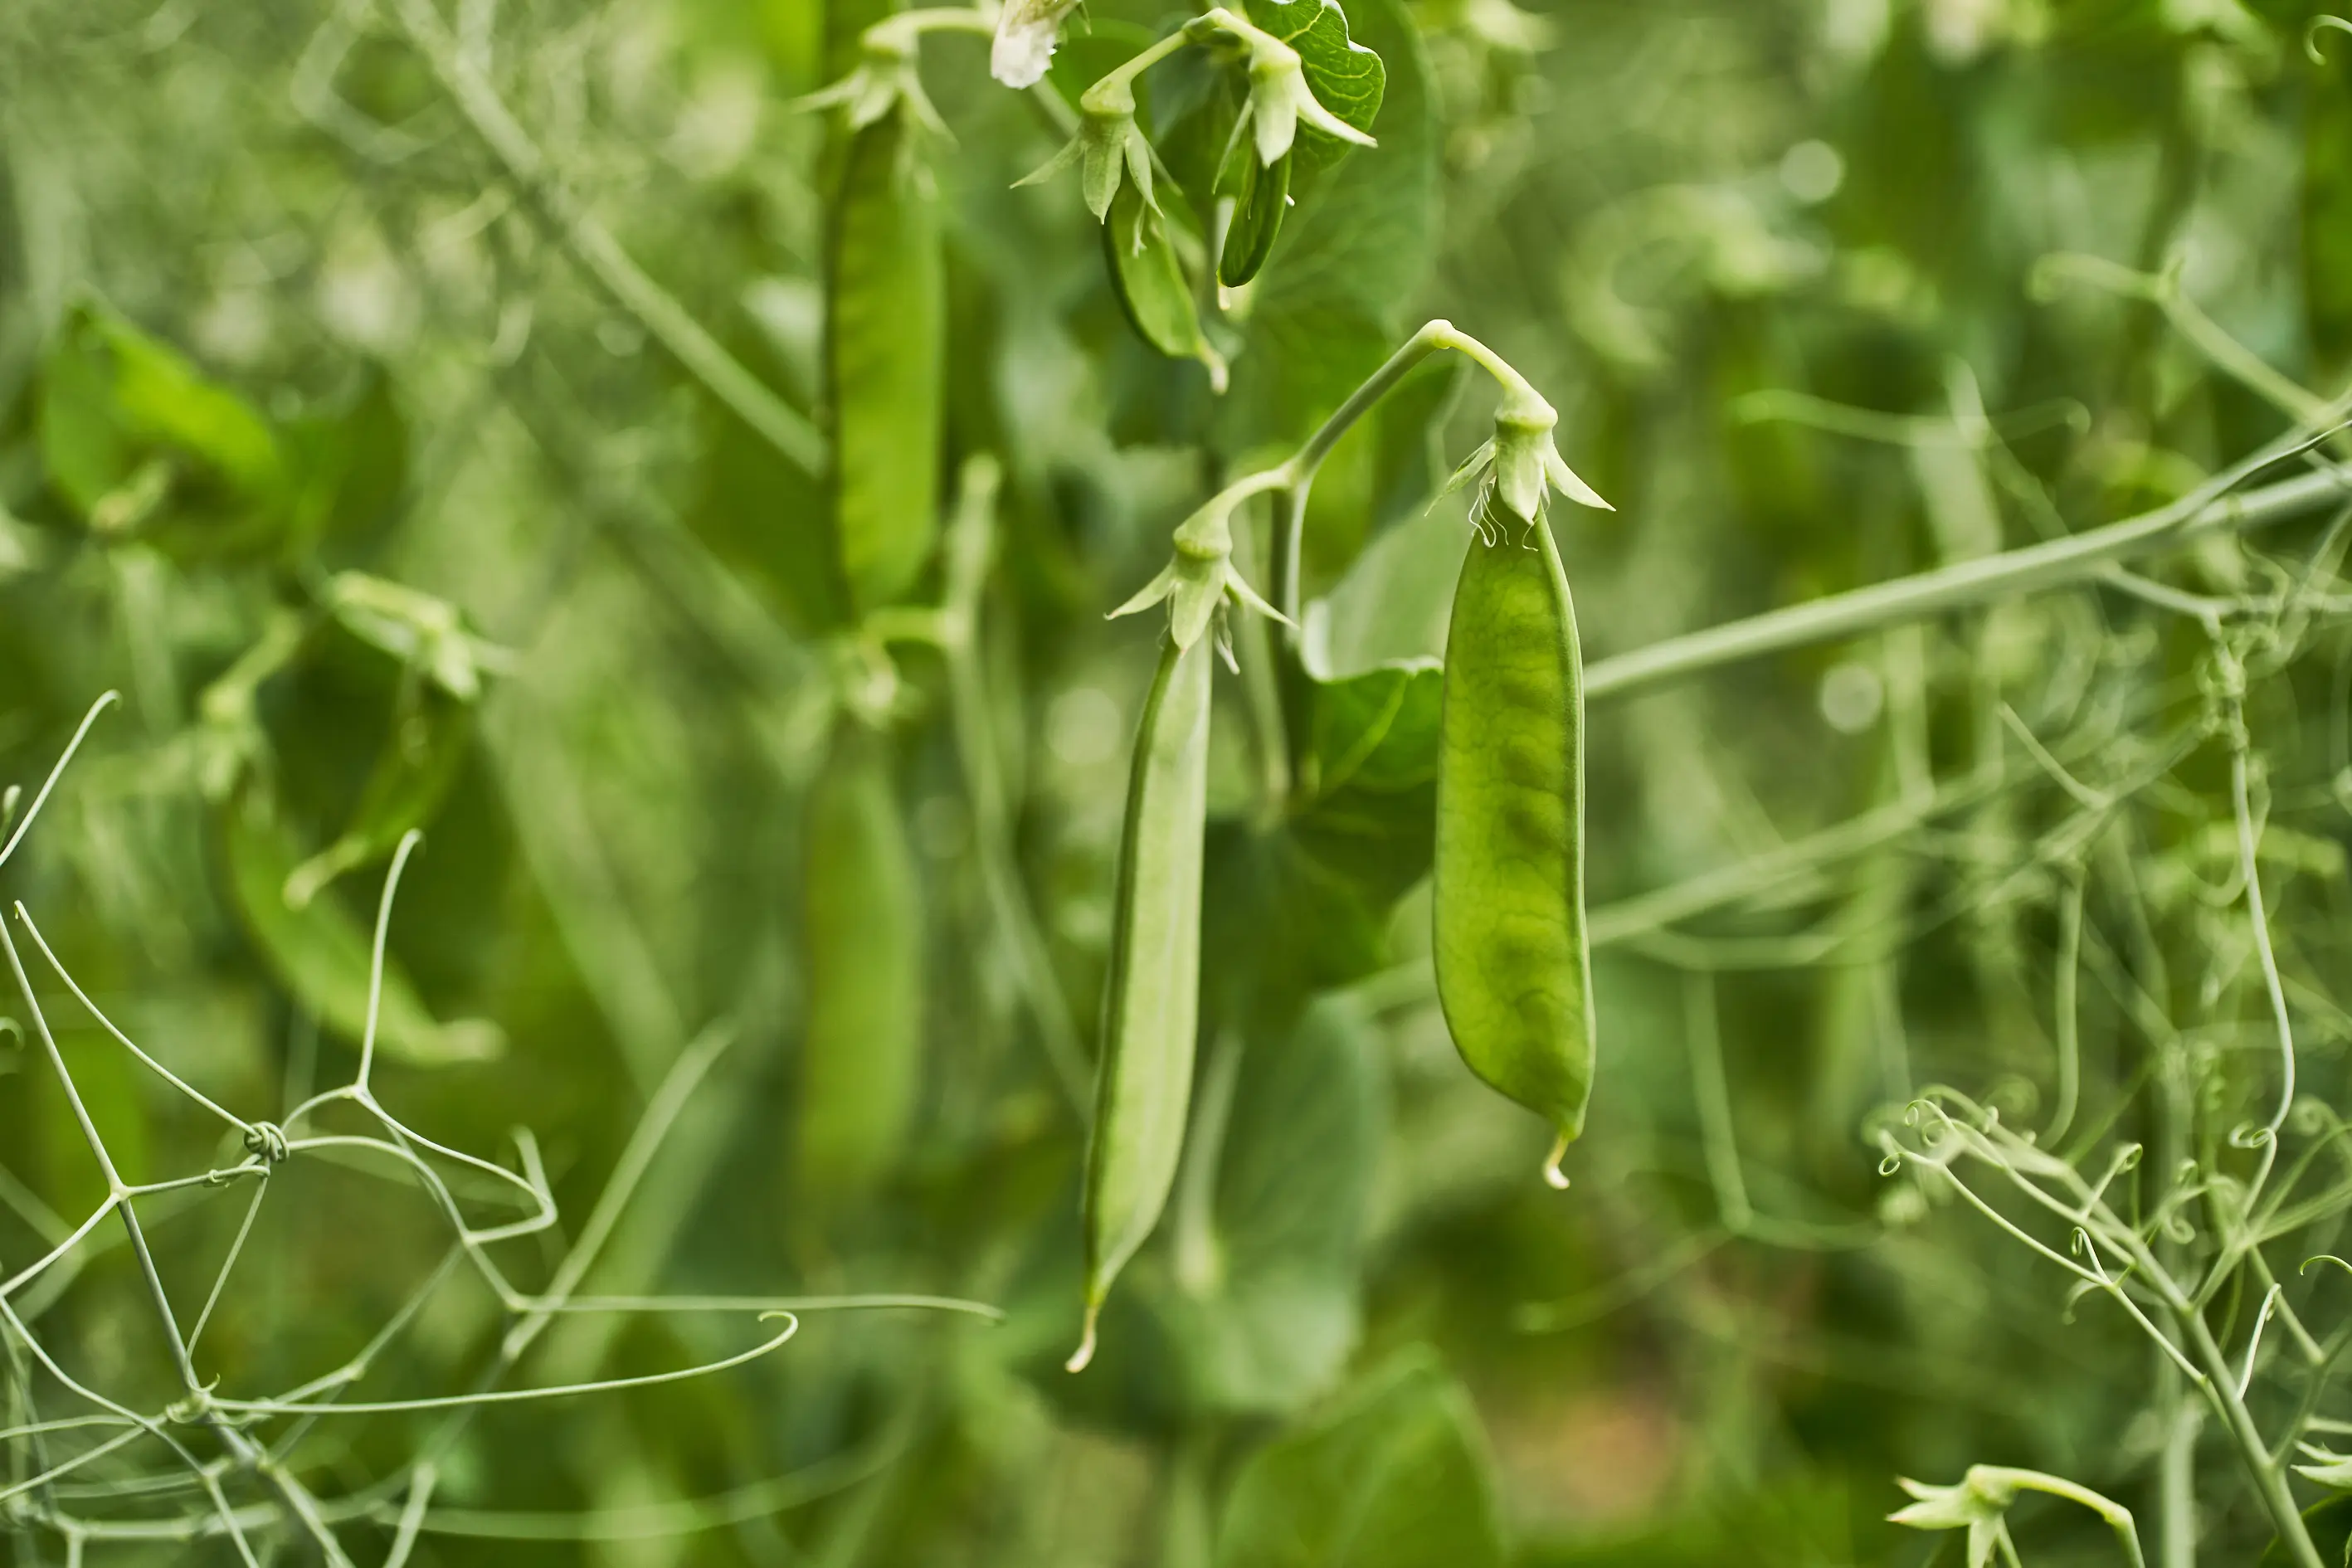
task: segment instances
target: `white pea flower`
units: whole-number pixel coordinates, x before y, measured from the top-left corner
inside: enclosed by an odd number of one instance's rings
[[[1050,64],[1062,22],[1074,8],[1077,0],[1008,0],[999,16],[991,55],[991,74],[1003,84],[1017,89],[1030,88],[1044,77]]]

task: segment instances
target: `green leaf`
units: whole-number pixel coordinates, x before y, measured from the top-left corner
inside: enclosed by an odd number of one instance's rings
[[[1356,1346],[1360,1324],[1360,1279],[1371,1185],[1386,1124],[1387,1106],[1373,1026],[1353,998],[1334,995],[1310,1005],[1288,1036],[1253,1040],[1242,1053],[1233,1083],[1210,1223],[1203,1234],[1188,1234],[1179,1212],[1174,1277],[1150,1298],[1178,1357],[1192,1407],[1228,1414],[1286,1415],[1328,1390]]]
[[[2302,1512],[2305,1526],[2325,1563],[2341,1563],[2352,1558],[2352,1494],[2338,1494],[2328,1497]],[[2283,1540],[2274,1538],[2259,1560],[2258,1568],[2293,1568],[2297,1559]]]
[[[353,551],[370,544],[394,518],[405,495],[409,454],[409,425],[394,395],[391,378],[381,367],[370,366],[354,387],[331,405],[288,421],[282,432],[295,493],[289,552],[331,542],[346,560]]]
[[[1319,103],[1339,120],[1359,131],[1372,132],[1386,90],[1387,72],[1381,54],[1351,39],[1348,17],[1338,0],[1251,0],[1246,8],[1252,24],[1288,43],[1299,55],[1302,72]],[[1309,163],[1334,162],[1349,150],[1349,143],[1302,124],[1299,140],[1310,149]],[[1358,0],[1360,9],[1374,0]]]
[[[287,991],[331,1031],[356,1045],[365,1037],[371,981],[373,935],[331,899],[318,900],[300,911],[289,906],[283,890],[303,858],[299,846],[261,790],[248,785],[218,812],[221,856],[228,896],[266,964]],[[386,1058],[423,1068],[480,1060],[498,1055],[504,1044],[495,1026],[476,1019],[443,1025],[433,1016],[404,971],[387,953],[378,1017],[377,1046]]]
[[[1501,1568],[1504,1551],[1482,1436],[1467,1397],[1427,1351],[1412,1351],[1367,1378],[1326,1414],[1263,1448],[1244,1465],[1235,1481],[1221,1528],[1217,1568]]]
[[[1206,895],[1212,960],[1205,970],[1223,1016],[1279,1027],[1317,992],[1351,984],[1390,963],[1388,931],[1394,904],[1429,871],[1433,846],[1436,737],[1443,675],[1434,659],[1389,665],[1338,680],[1304,679],[1296,791],[1287,816],[1271,828],[1228,821],[1213,826]]]
[[[1345,398],[1391,352],[1432,264],[1437,219],[1438,136],[1424,54],[1399,0],[1357,0],[1353,12],[1357,33],[1385,60],[1386,89],[1370,128],[1380,143],[1293,182],[1297,207],[1286,223],[1282,258],[1261,277],[1244,319],[1244,348],[1235,358],[1233,392],[1221,409],[1225,441],[1234,447],[1302,437]]]
[[[44,368],[37,414],[41,454],[50,487],[72,511],[101,536],[141,537],[183,557],[246,552],[275,542],[289,516],[291,488],[285,450],[269,423],[237,395],[207,380],[180,353],[92,300],[72,306],[61,323]]]

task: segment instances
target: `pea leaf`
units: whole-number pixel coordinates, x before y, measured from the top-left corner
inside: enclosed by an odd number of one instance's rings
[[[1288,43],[1299,54],[1302,71],[1320,104],[1355,130],[1372,132],[1386,88],[1387,73],[1381,54],[1351,39],[1348,17],[1337,0],[1251,0],[1246,8],[1252,24]],[[1349,144],[1311,127],[1301,126],[1301,142],[1312,150],[1312,162],[1332,162],[1347,152]]]
[[[1388,1112],[1370,1023],[1353,999],[1331,995],[1310,1006],[1288,1035],[1255,1039],[1244,1050],[1233,1082],[1210,1225],[1204,1236],[1186,1237],[1179,1220],[1174,1276],[1151,1300],[1179,1360],[1191,1407],[1229,1414],[1286,1414],[1328,1389],[1355,1347],[1360,1324],[1360,1279],[1370,1187]]]
[[[182,557],[247,552],[276,542],[289,515],[291,488],[286,454],[272,426],[236,394],[205,378],[184,356],[93,300],[82,300],[68,310],[44,368],[37,415],[42,459],[50,488],[74,514],[101,535],[143,537]]]
[[[1303,677],[1296,790],[1289,814],[1273,827],[1222,822],[1212,829],[1206,899],[1213,961],[1204,968],[1223,1016],[1272,1026],[1295,1015],[1309,994],[1363,978],[1389,963],[1388,926],[1394,903],[1428,872],[1433,849],[1436,742],[1443,675],[1435,660],[1399,661],[1336,680]]]
[[[262,790],[248,785],[217,813],[225,889],[262,959],[282,985],[331,1031],[355,1044],[363,1038],[368,1016],[373,937],[340,903],[322,899],[298,911],[286,901],[285,888],[302,858],[300,848]],[[378,1012],[377,1047],[389,1058],[425,1067],[484,1059],[499,1054],[504,1043],[495,1026],[478,1020],[444,1024],[434,1017],[403,969],[387,953]]]
[[[1457,1568],[1499,1568],[1505,1558],[1488,1467],[1474,1412],[1465,1395],[1426,1350],[1414,1350],[1371,1374],[1325,1414],[1257,1452],[1235,1480],[1220,1532],[1216,1568],[1414,1568],[1441,1562]]]
[[[1243,320],[1245,347],[1234,361],[1233,390],[1222,408],[1224,441],[1233,447],[1301,436],[1335,408],[1389,353],[1432,262],[1436,220],[1438,140],[1425,58],[1412,23],[1397,0],[1358,0],[1352,10],[1357,31],[1384,64],[1385,88],[1370,126],[1380,143],[1300,179],[1293,186],[1299,205],[1286,224],[1281,253],[1260,278]]]

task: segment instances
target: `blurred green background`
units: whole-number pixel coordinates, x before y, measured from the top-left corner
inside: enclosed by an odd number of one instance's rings
[[[174,1072],[257,1120],[348,1077],[352,963],[381,889],[385,841],[318,891],[308,935],[265,928],[239,878],[273,884],[372,811],[425,827],[389,929],[403,994],[377,1080],[383,1100],[435,1141],[513,1163],[527,1126],[564,1215],[503,1265],[536,1288],[689,1042],[724,1040],[591,1272],[601,1294],[919,1291],[1003,1307],[1003,1324],[929,1313],[812,1314],[793,1343],[696,1381],[481,1414],[443,1458],[423,1563],[1919,1563],[1958,1542],[1900,1531],[1896,1476],[1953,1480],[1976,1461],[2047,1468],[2156,1514],[2159,1359],[2104,1304],[2072,1310],[2063,1277],[1967,1213],[1880,1175],[1865,1119],[1939,1080],[2045,1110],[2064,795],[2003,727],[2096,772],[2161,730],[2194,681],[2195,626],[2125,597],[2064,595],[1746,664],[1594,707],[1590,802],[1601,1079],[1558,1194],[1536,1121],[1479,1087],[1451,1049],[1426,982],[1425,845],[1395,875],[1253,818],[1244,685],[1220,676],[1203,1097],[1231,1110],[1213,1168],[1119,1286],[1097,1366],[1059,1369],[1077,1330],[1076,1081],[1091,1049],[1129,742],[1156,629],[1103,618],[1160,565],[1169,530],[1223,479],[1280,457],[1405,331],[1444,315],[1506,353],[1559,407],[1562,452],[1618,509],[1554,512],[1588,655],[2110,521],[2183,493],[2288,422],[2258,377],[2144,297],[2165,277],[2210,325],[2288,382],[2332,395],[2352,356],[2352,37],[2305,48],[2304,0],[1341,0],[1389,72],[1376,149],[1327,170],[1236,314],[1233,390],[1129,332],[1073,180],[1013,189],[1061,140],[1049,118],[987,78],[985,37],[942,35],[922,79],[952,135],[925,154],[946,216],[943,473],[999,461],[993,555],[972,637],[945,651],[895,646],[888,769],[925,935],[915,1121],[888,1170],[857,1191],[811,1176],[799,1052],[809,952],[802,879],[811,783],[822,775],[845,651],[805,549],[826,490],[728,412],[615,303],[490,152],[386,2],[16,0],[0,9],[0,776],[30,793],[105,690],[121,692],[1,879],[90,998]],[[437,15],[570,194],[785,405],[822,420],[829,120],[793,105],[855,58],[819,0],[457,0]],[[299,1384],[350,1356],[431,1276],[447,1227],[414,1187],[361,1162],[297,1161],[273,1181],[197,1359],[226,1393]],[[1481,436],[1484,391],[1432,372],[1349,438],[1315,496],[1304,584],[1339,674],[1441,649],[1460,498],[1428,499]],[[2323,671],[2263,710],[2277,822],[2308,809],[2278,915],[2330,1086],[2347,1016],[2328,1000],[2345,889],[2343,704]],[[107,1194],[53,1074],[23,1030],[0,1035],[0,1276],[25,1266]],[[32,1295],[10,1298],[74,1374],[144,1410],[174,1396],[129,1252],[111,1228]],[[199,1173],[224,1156],[216,1122],[144,1074],[32,963],[67,1060],[127,1182]],[[2180,956],[2178,1022],[2256,1016],[2242,971],[2205,986],[2188,955],[2212,950],[2174,874],[2225,881],[2226,768],[2171,784],[2132,846]],[[519,1382],[620,1378],[733,1355],[742,1313],[560,1318]],[[289,1450],[320,1494],[359,1499],[350,1548],[380,1560],[423,1414],[325,1421]],[[129,1455],[0,1504],[16,1563],[68,1561],[36,1501],[92,1520],[202,1512],[170,1465]],[[424,1302],[368,1385],[385,1399],[467,1386],[495,1353],[503,1320],[462,1272]],[[196,1186],[142,1206],[185,1323],[247,1208]],[[2128,999],[2086,982],[2084,1121],[2127,1131],[2147,1073]],[[2201,1560],[2250,1563],[2270,1538],[2209,1432]],[[1365,1510],[1359,1539],[1246,1556],[1251,1510]],[[2034,1563],[2114,1561],[2087,1514],[2022,1503],[2014,1520]],[[2226,538],[2164,569],[2177,592],[2231,593],[2263,569]],[[1097,0],[1064,47],[1080,74],[1088,44],[1176,19],[1151,0]],[[88,1559],[227,1563],[226,1543],[92,1539]],[[975,801],[958,716],[983,720],[1002,804]],[[1844,853],[1780,847],[1878,812]],[[64,1409],[12,1339],[17,1395]]]

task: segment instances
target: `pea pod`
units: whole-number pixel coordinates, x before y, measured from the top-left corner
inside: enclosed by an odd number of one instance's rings
[[[1466,554],[1454,602],[1445,655],[1439,752],[1433,882],[1434,960],[1441,1006],[1458,1051],[1479,1078],[1549,1121],[1558,1136],[1545,1175],[1563,1186],[1558,1161],[1584,1122],[1593,1071],[1595,1035],[1583,898],[1582,675],[1572,604],[1557,547],[1545,522],[1512,516],[1498,504]]]
[[[858,726],[845,725],[807,799],[803,868],[805,1031],[802,1041],[797,1164],[803,1200],[826,1205],[867,1190],[894,1163],[911,1123],[919,1080],[924,996],[923,918],[917,874],[880,737]]]
[[[332,899],[314,899],[302,910],[289,906],[283,890],[302,858],[299,848],[263,792],[248,784],[223,805],[219,814],[220,839],[227,892],[261,957],[285,987],[331,1031],[356,1044],[367,1031],[373,942],[368,932]],[[388,1058],[422,1067],[485,1059],[503,1050],[503,1037],[494,1024],[478,1020],[442,1022],[435,1018],[404,971],[387,955],[377,1011],[376,1047]]]
[[[1216,180],[1217,195],[1234,203],[1219,257],[1218,282],[1234,289],[1250,282],[1265,266],[1286,214],[1295,152],[1286,153],[1272,165],[1260,164],[1253,142],[1237,137],[1227,153]]]
[[[924,567],[936,534],[943,390],[945,289],[939,199],[909,142],[919,131],[903,107],[854,133],[845,153],[830,232],[826,368],[835,440],[834,483],[836,534],[842,567],[857,609],[869,610],[902,597]]]
[[[1182,1145],[1192,1086],[1198,1004],[1200,922],[1213,642],[1204,637],[1181,648],[1171,637],[1164,646],[1136,736],[1118,872],[1093,1125],[1087,1149],[1081,1216],[1085,1241],[1085,1331],[1068,1370],[1081,1371],[1093,1355],[1098,1311],[1115,1278],[1152,1230],[1168,1198]]]
[[[1133,181],[1123,181],[1112,199],[1102,230],[1107,263],[1121,306],[1137,332],[1157,351],[1172,358],[1196,358],[1208,368],[1214,386],[1222,392],[1227,379],[1225,363],[1203,335],[1193,296],[1160,213],[1153,209]]]

